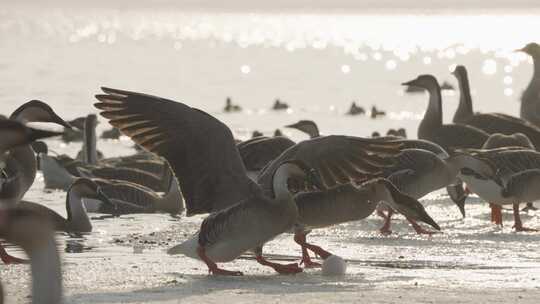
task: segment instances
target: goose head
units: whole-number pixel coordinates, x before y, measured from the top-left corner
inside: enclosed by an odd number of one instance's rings
[[[65,121],[55,113],[51,107],[45,103],[41,101],[37,100],[32,100],[18,107],[11,115],[10,119],[19,121],[25,124],[31,122],[36,122],[53,123],[58,124],[66,128],[71,129],[71,125]]]
[[[77,178],[70,187],[70,191],[72,191],[82,198],[95,199],[109,204],[113,204],[107,196],[103,192],[99,185],[91,179],[87,178]]]
[[[523,52],[529,55],[534,58],[540,58],[540,45],[534,42],[530,43],[529,43],[524,47],[520,49],[519,49],[515,51],[522,52]]]
[[[301,120],[293,124],[288,125],[284,126],[287,128],[291,128],[296,129],[307,134],[312,138],[320,136],[319,135],[319,130],[315,122],[311,120]]]
[[[94,114],[88,114],[85,120],[84,127],[85,128],[89,127],[94,128],[97,126],[99,122],[98,123],[97,116]]]
[[[277,198],[287,195],[294,194],[312,189],[323,190],[325,187],[318,173],[315,169],[311,168],[301,161],[297,160],[291,160],[282,163],[276,170],[273,177],[274,195]]]
[[[467,71],[464,65],[459,65],[450,73],[453,75],[460,81],[466,78],[467,76]]]
[[[377,192],[376,196],[380,198],[391,207],[408,218],[426,223],[439,231],[441,227],[433,220],[419,201],[399,191],[388,179],[382,178],[378,178],[373,181],[373,191]]]
[[[432,75],[426,74],[418,76],[416,79],[406,82],[402,83],[402,85],[407,86],[412,86],[422,88],[426,90],[431,91],[435,89],[439,86],[438,83],[437,79]]]

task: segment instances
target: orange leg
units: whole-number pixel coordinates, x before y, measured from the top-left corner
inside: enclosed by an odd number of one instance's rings
[[[309,256],[307,249],[313,252],[317,255],[324,259],[328,258],[332,254],[318,246],[312,244],[306,243],[306,233],[300,232],[296,232],[294,238],[295,242],[302,247],[302,259],[301,264],[304,264],[306,268],[315,267],[320,267],[319,263],[312,262]]]
[[[519,212],[520,212],[519,207],[519,203],[514,203],[513,206],[514,224],[513,229],[514,227],[517,232],[530,232],[539,231],[536,229],[523,227]]]
[[[1,243],[0,245],[0,257],[3,263],[7,265],[10,264],[26,264],[30,262],[27,260],[11,256],[5,249]]]
[[[205,248],[201,246],[200,245],[197,249],[197,253],[201,259],[201,260],[205,262],[208,267],[210,273],[217,275],[239,276],[243,276],[243,273],[238,271],[230,271],[222,269],[219,268],[216,263],[212,261],[207,257],[205,252]]]
[[[496,204],[490,203],[491,213],[491,221],[497,225],[503,226],[502,215],[502,208],[501,206]]]
[[[271,267],[277,272],[281,274],[294,274],[299,273],[303,271],[302,268],[299,267],[297,263],[287,264],[280,264],[271,262],[265,259],[262,255],[258,254],[256,256],[256,261],[262,265]]]
[[[438,232],[433,231],[430,231],[423,228],[414,220],[411,219],[407,217],[407,219],[411,224],[417,233],[418,234],[423,234],[432,235]]]
[[[387,214],[385,215],[383,211],[377,211],[379,212],[377,213],[385,219],[383,226],[380,229],[381,234],[386,235],[388,235],[392,233],[392,230],[390,229],[391,225],[391,218],[393,214],[394,211],[391,209],[389,209]]]

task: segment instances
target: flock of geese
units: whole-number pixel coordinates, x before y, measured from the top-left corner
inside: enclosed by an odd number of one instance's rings
[[[96,212],[113,215],[160,212],[179,214],[185,210],[187,215],[208,214],[195,234],[184,242],[169,249],[168,254],[183,254],[206,263],[210,273],[217,275],[242,275],[241,272],[222,269],[217,263],[229,262],[249,251],[253,252],[257,262],[283,275],[302,272],[302,267],[320,267],[310,257],[311,252],[324,260],[333,254],[307,240],[310,231],[350,221],[363,219],[376,212],[385,219],[380,232],[391,233],[391,218],[394,212],[402,213],[418,234],[431,234],[435,232],[422,227],[420,221],[440,231],[439,224],[426,212],[419,198],[444,187],[464,217],[467,194],[474,193],[491,204],[493,222],[502,226],[501,205],[513,205],[515,231],[534,231],[524,226],[520,218],[519,203],[530,203],[540,198],[540,114],[536,110],[540,105],[540,45],[532,42],[521,50],[534,59],[534,75],[522,98],[521,118],[499,113],[475,113],[473,109],[467,72],[464,66],[458,66],[453,73],[459,82],[460,102],[451,124],[443,124],[441,87],[433,75],[421,75],[403,85],[429,92],[429,104],[418,129],[418,139],[407,139],[404,132],[393,130],[390,135],[367,138],[338,135],[322,136],[314,121],[304,120],[286,126],[306,133],[311,138],[297,143],[284,136],[258,136],[246,141],[236,140],[227,125],[207,113],[179,102],[145,94],[103,87],[94,105],[116,130],[106,136],[118,136],[119,132],[131,138],[139,149],[137,153],[126,157],[104,158],[97,149],[96,114],[68,122],[64,121],[47,104],[36,100],[23,104],[8,117],[0,118],[0,237],[5,241],[18,245],[29,254],[29,261],[11,256],[0,243],[0,256],[4,264],[31,262],[33,285],[33,299],[42,303],[59,303],[62,296],[60,261],[54,238],[54,232],[85,233],[92,231],[92,223],[87,213]],[[33,183],[38,169],[42,171],[46,188],[65,189],[67,219],[41,204],[22,200]],[[83,147],[76,158],[54,153],[40,140],[63,134],[29,127],[30,122],[45,122],[59,124],[74,138],[80,135]],[[299,263],[281,264],[268,260],[262,252],[265,244],[284,232],[292,232],[303,254]]]

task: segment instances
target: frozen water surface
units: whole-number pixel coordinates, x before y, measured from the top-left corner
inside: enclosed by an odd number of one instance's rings
[[[428,100],[424,94],[405,94],[399,84],[421,73],[432,73],[456,86],[449,72],[455,64],[466,64],[469,68],[476,110],[517,114],[520,95],[532,72],[530,59],[511,51],[530,41],[540,41],[538,33],[523,28],[538,28],[540,22],[534,10],[478,14],[459,11],[454,14],[424,14],[415,12],[328,14],[324,12],[305,14],[293,13],[204,13],[171,8],[153,9],[138,7],[121,10],[103,5],[103,9],[8,6],[0,7],[0,112],[8,114],[22,102],[32,99],[45,100],[67,119],[93,112],[93,97],[102,85],[147,92],[179,100],[203,109],[225,121],[239,138],[248,138],[254,129],[270,134],[277,128],[300,119],[315,119],[324,134],[370,135],[372,131],[385,132],[388,128],[405,127],[412,138]],[[540,295],[540,233],[514,233],[510,211],[504,213],[505,225],[501,230],[489,223],[489,207],[477,198],[469,198],[465,220],[443,192],[436,192],[423,199],[428,211],[444,231],[431,237],[417,235],[400,216],[395,218],[392,236],[382,236],[377,232],[383,221],[374,215],[365,220],[313,231],[308,239],[347,259],[348,274],[341,278],[325,278],[314,268],[295,276],[281,276],[259,265],[249,257],[224,265],[228,269],[243,270],[246,276],[238,278],[208,277],[205,264],[180,256],[169,256],[163,251],[196,232],[203,217],[177,218],[162,214],[122,216],[118,219],[93,215],[94,233],[81,236],[59,235],[58,242],[62,252],[66,303],[279,303],[283,302],[450,303],[537,303]],[[0,276],[10,303],[28,302],[27,266],[0,266]],[[65,192],[44,191],[42,177],[38,176],[26,199],[44,204],[65,215]],[[288,262],[299,259],[299,249],[288,233],[267,244],[265,250],[272,258]],[[343,115],[353,100],[368,109],[373,104],[389,113],[385,118],[347,117]],[[129,140],[99,141],[99,147],[108,157],[133,153]],[[450,120],[458,100],[456,93],[447,90],[444,94],[445,120]],[[49,142],[51,151],[73,155],[79,150],[79,144],[66,145],[54,140]],[[226,95],[244,107],[244,112],[225,115],[221,111]],[[523,213],[524,225],[540,229],[540,212]],[[292,105],[289,111],[276,113],[268,109],[277,97]],[[283,130],[297,141],[306,138],[296,131]],[[23,255],[17,248],[8,248],[13,254]],[[141,254],[134,253],[134,246],[144,248]],[[103,123],[98,126],[99,132],[109,126]]]

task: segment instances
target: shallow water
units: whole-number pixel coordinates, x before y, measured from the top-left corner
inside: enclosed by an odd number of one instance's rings
[[[534,10],[513,13],[508,15],[456,13],[452,17],[448,14],[395,13],[389,14],[262,13],[202,12],[171,9],[150,10],[141,8],[119,10],[114,8],[84,9],[27,8],[7,6],[0,8],[0,96],[1,112],[7,114],[28,99],[40,99],[48,102],[66,119],[92,112],[93,97],[102,85],[151,93],[179,100],[209,112],[226,122],[238,138],[248,138],[254,129],[269,133],[299,119],[314,119],[324,134],[370,135],[372,131],[385,132],[388,128],[405,127],[412,138],[428,100],[424,94],[405,94],[400,84],[422,73],[431,73],[457,86],[449,71],[455,64],[466,64],[469,70],[476,110],[518,114],[520,94],[532,73],[531,60],[511,50],[540,38],[536,32],[522,29],[540,25]],[[227,268],[244,270],[250,276],[243,278],[207,278],[204,264],[182,257],[168,257],[163,250],[185,239],[197,229],[203,217],[175,218],[161,214],[124,216],[117,218],[94,219],[94,233],[82,236],[59,236],[64,263],[64,283],[69,303],[93,303],[152,301],[173,302],[183,300],[217,303],[222,295],[259,302],[293,299],[296,294],[314,302],[333,299],[332,293],[345,298],[375,290],[382,294],[388,290],[407,290],[421,286],[434,293],[440,290],[480,290],[485,287],[534,292],[540,290],[540,234],[512,232],[510,212],[505,214],[505,228],[499,229],[489,223],[489,207],[475,198],[469,199],[467,218],[461,219],[458,211],[442,193],[437,192],[423,199],[428,211],[443,229],[444,233],[429,237],[418,236],[399,216],[394,225],[394,234],[385,238],[377,232],[383,221],[374,215],[363,221],[315,231],[308,238],[350,261],[348,273],[344,278],[325,278],[315,269],[294,277],[277,276],[248,258],[227,264]],[[28,284],[22,272],[26,266],[0,266],[1,277],[10,300],[24,301]],[[65,193],[57,191],[44,191],[40,175],[27,197],[65,214]],[[299,257],[299,252],[290,235],[282,235],[265,248],[275,259],[288,261]],[[374,104],[388,113],[383,119],[344,116],[352,100],[367,108]],[[117,141],[99,141],[99,147],[108,157],[133,153],[128,139]],[[450,120],[457,103],[457,93],[447,90],[444,95],[445,120]],[[224,115],[221,111],[227,95],[243,106],[244,112]],[[74,155],[80,144],[66,145],[54,140],[49,142],[52,151]],[[539,211],[522,215],[526,225],[540,229]],[[288,102],[292,108],[281,113],[269,110],[275,98]],[[297,140],[306,138],[298,132],[284,129],[285,134]],[[133,254],[134,244],[144,246],[143,254]],[[109,127],[102,122],[99,131]]]

